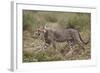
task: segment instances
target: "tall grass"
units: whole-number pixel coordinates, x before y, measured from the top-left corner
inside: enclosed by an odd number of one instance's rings
[[[67,60],[87,59],[91,58],[90,54],[91,52],[90,47],[90,43],[86,48],[87,50],[82,54],[81,55],[80,50],[78,50],[78,53],[75,53],[74,51],[74,55],[70,56],[71,57],[66,57],[65,55],[69,50],[68,46],[66,49],[63,47],[62,46],[66,45],[64,44],[57,45],[57,48],[58,52],[55,51],[55,48],[51,47],[50,47],[45,51],[34,51],[35,47],[45,42],[41,41],[39,40],[41,39],[37,39],[37,40],[31,37],[31,34],[27,34],[29,33],[33,33],[37,28],[46,24],[46,25],[50,27],[51,25],[51,28],[55,27],[59,28],[57,27],[64,28],[74,28],[78,30],[82,35],[85,40],[87,40],[87,38],[87,37],[91,36],[87,34],[91,32],[91,14],[89,13],[85,13],[69,12],[57,12],[41,11],[35,11],[27,10],[23,10],[23,39],[24,37],[23,42],[24,42],[23,45],[24,45],[23,48],[23,62],[33,62],[46,61],[50,61]],[[78,47],[77,46],[75,50],[77,51]],[[29,31],[25,33],[24,33],[25,31]],[[26,35],[30,35],[28,36],[26,38]],[[84,38],[85,36],[86,38]],[[58,44],[57,42],[56,44]],[[37,42],[39,43],[36,43]]]

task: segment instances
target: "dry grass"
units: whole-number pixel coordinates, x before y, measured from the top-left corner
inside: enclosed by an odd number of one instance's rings
[[[26,34],[24,36],[24,40],[22,41],[24,41],[23,50],[23,62],[32,62],[47,61],[59,61],[64,60],[62,61],[67,60],[81,60],[90,59],[91,57],[90,42],[89,44],[85,46],[85,51],[84,51],[77,45],[76,44],[74,50],[73,48],[74,52],[70,55],[65,55],[70,51],[69,48],[65,42],[63,43],[56,43],[56,47],[58,47],[56,49],[52,47],[52,44],[49,48],[48,46],[48,49],[43,50],[43,46],[45,42],[39,39],[35,39],[31,37],[31,33],[30,35],[29,32],[28,32],[23,34]],[[30,36],[25,37],[27,35],[28,35]]]
[[[43,46],[45,42],[39,38],[35,39],[36,38],[32,38],[32,34],[39,26],[43,26],[44,24],[48,24],[46,25],[53,29],[61,27],[59,28],[65,28],[69,27],[78,29],[79,30],[83,40],[86,41],[87,41],[89,36],[90,36],[91,33],[90,32],[91,30],[90,25],[91,27],[90,22],[90,16],[91,18],[90,14],[86,13],[73,13],[67,12],[69,13],[57,12],[50,12],[34,11],[29,11],[25,10],[24,12],[23,10],[23,19],[24,17],[23,24],[23,52],[22,50],[23,56],[23,62],[33,62],[50,61],[59,61],[64,60],[62,61],[69,60],[86,60],[91,58],[91,42],[87,45],[83,46],[85,47],[85,51],[84,51],[77,45],[75,45],[74,52],[72,54],[68,55],[66,54],[70,51],[68,46],[67,43],[63,42],[64,43],[56,43],[56,47],[57,47],[56,49],[52,47],[52,45],[48,47],[48,49],[43,50]]]

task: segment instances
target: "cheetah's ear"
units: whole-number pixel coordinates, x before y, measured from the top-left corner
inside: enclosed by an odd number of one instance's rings
[[[45,24],[44,29],[47,29],[47,26]]]
[[[46,30],[50,28],[46,25],[48,24],[45,24],[44,29],[46,29]]]

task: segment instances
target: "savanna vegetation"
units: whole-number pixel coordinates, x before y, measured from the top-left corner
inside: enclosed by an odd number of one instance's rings
[[[66,43],[65,42],[61,43],[56,43],[57,47],[57,52],[56,49],[51,46],[47,48],[49,49],[43,50],[41,50],[43,46],[44,42],[45,43],[41,37],[37,38],[37,39],[32,37],[32,35],[38,27],[44,26],[45,24],[49,27],[53,29],[58,28],[72,28],[77,29],[80,33],[83,40],[86,41],[88,40],[91,34],[91,14],[89,13],[85,13],[69,12],[58,12],[40,11],[24,10],[23,11],[23,52],[22,50],[23,54],[23,62],[33,62],[50,61],[59,61],[64,60],[62,61],[69,60],[83,60],[90,59],[91,57],[91,42],[85,46],[85,51],[81,50],[79,46],[77,45],[75,45],[75,47],[74,51],[71,55],[67,56],[65,55],[68,53],[69,49],[67,46],[65,48]]]

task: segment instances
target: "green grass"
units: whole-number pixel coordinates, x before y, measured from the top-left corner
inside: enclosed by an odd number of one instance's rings
[[[35,11],[27,10],[23,10],[23,52],[22,50],[23,56],[22,54],[23,58],[23,62],[33,62],[50,61],[59,61],[64,60],[62,61],[67,60],[79,60],[90,59],[91,57],[91,44],[90,46],[91,41],[88,45],[85,46],[86,50],[84,51],[82,51],[78,45],[75,45],[75,48],[73,54],[69,56],[66,56],[67,52],[68,54],[69,49],[67,45],[66,44],[67,43],[56,43],[56,47],[57,47],[56,49],[51,46],[47,48],[49,49],[43,50],[38,50],[38,49],[42,49],[43,42],[44,43],[46,43],[42,40],[39,39],[41,38],[36,39],[31,37],[33,32],[35,32],[35,31],[37,28],[46,24],[48,26],[52,28],[58,27],[63,28],[74,28],[80,31],[82,38],[86,41],[87,41],[89,36],[90,36],[91,28],[91,14],[87,13],[78,13],[72,12],[74,13],[70,12],[57,12]],[[37,47],[39,46],[41,47],[37,49]],[[66,47],[64,46],[66,45]]]

